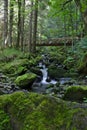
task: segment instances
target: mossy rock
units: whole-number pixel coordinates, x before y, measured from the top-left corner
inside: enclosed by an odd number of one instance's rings
[[[87,52],[85,53],[81,56],[83,58],[79,59],[79,61],[77,63],[77,69],[79,74],[85,76],[87,75]]]
[[[7,64],[3,66],[2,70],[5,74],[12,75],[19,75],[25,73],[27,71],[28,67],[29,64],[28,59],[19,59],[17,60],[12,61],[14,62],[7,63]]]
[[[31,73],[27,73],[23,75],[17,77],[15,81],[16,85],[17,85],[21,88],[30,88],[33,83],[35,80],[37,76],[35,75],[37,74]]]
[[[62,68],[57,67],[54,65],[50,65],[48,68],[48,76],[52,78],[57,79],[63,77],[65,77],[66,70],[65,70]]]
[[[58,64],[59,62],[58,57],[56,56],[51,57],[49,58],[49,62],[52,63]]]
[[[85,106],[80,108],[79,104],[74,103],[66,102],[65,101],[48,96],[40,95],[35,93],[21,92],[15,92],[15,93],[7,95],[0,96],[0,126],[1,130],[12,130],[10,129],[19,130],[83,130],[87,130],[87,109],[84,109]],[[4,126],[3,124],[4,121]],[[11,126],[10,124],[11,122]]]
[[[82,102],[84,98],[87,98],[87,86],[70,86],[72,87],[68,87],[64,95],[63,99],[68,100],[80,102]]]
[[[36,74],[37,74],[37,75],[42,77],[43,76],[41,70],[37,67],[34,67],[30,68],[30,71]]]
[[[77,68],[79,74],[85,76],[87,75],[87,61],[83,62],[80,62]]]
[[[0,108],[0,130],[12,130],[10,120],[10,116],[9,118],[8,114],[5,113],[3,109],[2,111]]]

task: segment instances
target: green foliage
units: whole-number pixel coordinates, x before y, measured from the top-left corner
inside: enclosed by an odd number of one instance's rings
[[[5,48],[7,49],[0,50],[0,61],[1,59],[5,62],[13,60],[21,55],[23,56],[23,53],[21,51],[17,50],[14,48]]]
[[[87,103],[87,98],[84,97],[83,100],[84,103]]]

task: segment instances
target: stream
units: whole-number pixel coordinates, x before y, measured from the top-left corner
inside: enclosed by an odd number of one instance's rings
[[[45,64],[48,59],[44,59],[47,57],[43,55],[43,60],[40,62],[39,63],[37,66],[40,70],[42,73],[42,77],[41,75],[40,80],[36,80],[33,84],[31,88],[32,89],[28,91],[39,93],[42,94],[44,94],[55,95],[60,98],[62,98],[66,90],[67,86],[74,85],[81,85],[80,82],[83,84],[85,84],[85,82],[83,81],[78,81],[77,79],[75,80],[69,77],[62,77],[57,80],[53,79],[51,79],[48,75],[48,68]],[[15,91],[20,91],[20,88],[13,83],[12,82],[10,79],[1,73],[0,74],[0,93],[2,94],[6,94],[13,93]],[[28,90],[24,90],[22,91],[26,91]],[[60,67],[59,65],[58,67]]]
[[[33,83],[32,87],[32,91],[35,92],[44,94],[48,94],[52,95],[56,93],[57,94],[58,92],[58,96],[61,97],[62,95],[63,93],[64,95],[64,91],[61,87],[60,89],[61,85],[63,85],[65,83],[70,81],[72,79],[70,78],[60,78],[59,81],[53,79],[47,80],[49,79],[48,74],[48,69],[44,63],[42,62],[40,62],[38,66],[38,67],[42,68],[40,69],[41,71],[43,76],[42,77],[41,81],[39,82],[37,82],[37,81]],[[60,86],[59,87],[55,85],[59,84]]]

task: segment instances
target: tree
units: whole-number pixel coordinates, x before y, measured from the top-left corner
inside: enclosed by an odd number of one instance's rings
[[[30,54],[32,51],[32,37],[33,31],[32,33],[33,29],[32,31],[33,27],[32,28],[33,20],[33,0],[31,2],[30,9],[31,7],[31,10],[29,20],[29,50]]]
[[[33,25],[34,23],[33,28],[33,37],[32,50],[33,54],[36,50],[36,45],[37,33],[37,24],[38,12],[38,0],[35,0],[35,4],[34,9],[35,7],[34,12],[34,18]]]
[[[4,42],[3,40],[5,47],[7,45],[8,41],[8,0],[4,0]]]
[[[18,19],[17,32],[17,39],[16,48],[19,48],[20,42],[21,38],[20,40],[21,32],[21,8],[22,4],[21,6],[21,0],[18,0]]]
[[[79,0],[74,0],[82,16],[83,21],[84,25],[84,30],[87,35],[87,0],[83,1]]]
[[[9,44],[12,48],[12,41],[13,35],[12,37],[13,29],[13,22],[14,10],[14,0],[10,0],[10,12],[9,16],[10,14],[9,19]]]
[[[25,0],[22,0],[22,1],[21,5],[22,3],[21,8],[21,35],[20,33],[21,37],[21,49],[23,52],[24,39],[24,24],[25,20],[24,22],[25,18]]]

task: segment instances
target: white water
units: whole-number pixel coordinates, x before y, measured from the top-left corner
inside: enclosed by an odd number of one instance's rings
[[[40,69],[42,73],[43,76],[41,81],[38,83],[37,82],[33,84],[32,89],[34,92],[41,93],[45,93],[48,85],[51,84],[56,84],[57,82],[57,81],[52,79],[50,82],[47,82],[48,74],[48,68],[41,62],[40,61],[39,66],[41,69]],[[70,80],[70,78],[60,78],[59,80],[60,84],[64,84],[65,82]]]
[[[60,78],[60,84],[63,84],[71,80],[71,78]]]
[[[39,63],[39,67],[42,67],[42,69],[40,69],[42,73],[43,77],[41,83],[42,84],[56,84],[57,82],[58,81],[52,80],[49,82],[46,81],[48,77],[48,68],[46,68],[46,66],[41,63]]]

